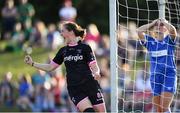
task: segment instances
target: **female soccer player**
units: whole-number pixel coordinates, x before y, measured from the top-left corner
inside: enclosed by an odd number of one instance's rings
[[[34,62],[30,56],[25,56],[25,63],[26,63],[38,69],[40,69],[46,71],[51,71],[55,69],[64,62],[66,68],[67,74],[67,86],[68,92],[72,101],[76,106],[80,112],[106,112],[105,104],[103,95],[102,94],[101,89],[97,81],[101,77],[99,68],[98,66],[93,52],[89,45],[85,44],[81,42],[85,35],[85,30],[83,29],[75,23],[71,22],[66,22],[62,24],[61,35],[66,39],[67,45],[61,48],[53,59],[50,64],[45,64]]]
[[[152,100],[157,112],[171,113],[170,108],[173,98],[173,96],[176,90],[177,79],[176,76],[176,67],[174,58],[175,46],[175,38],[177,34],[175,27],[168,22],[167,20],[163,19],[157,19],[150,23],[142,26],[138,28],[138,34],[141,41],[141,44],[145,46],[147,49],[149,53],[150,57],[150,61],[151,67],[150,66],[151,78],[150,77],[151,85],[153,93],[153,97]],[[150,29],[152,29],[153,32],[148,35],[146,31]]]

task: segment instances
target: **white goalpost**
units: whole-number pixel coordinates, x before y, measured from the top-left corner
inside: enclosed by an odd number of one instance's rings
[[[178,34],[176,46],[176,52],[175,57],[177,68],[177,76],[178,80],[177,85],[177,90],[174,97],[171,107],[171,112],[180,112],[180,52],[180,0],[109,0],[109,13],[110,35],[110,59],[111,81],[111,112],[119,113],[120,112],[154,112],[152,100],[152,93],[150,83],[149,56],[146,49],[141,46],[138,40],[138,36],[136,31],[137,27],[151,22],[155,19],[160,18],[166,18],[170,23],[176,27]],[[147,32],[151,34],[151,31]]]
[[[114,53],[117,53],[117,47],[118,47],[116,38],[117,36],[116,29],[117,31],[117,21],[116,17],[117,19],[116,8],[116,0],[109,0],[109,12],[110,16],[109,20],[111,21],[109,21],[110,27],[110,38],[111,36],[110,43],[111,43],[110,46],[111,50],[110,48],[110,58],[111,64],[110,62],[111,78],[111,112],[118,112],[118,69],[117,67],[118,63],[117,65],[118,58],[117,54]]]
[[[161,18],[165,18],[165,0],[159,0],[159,17]]]

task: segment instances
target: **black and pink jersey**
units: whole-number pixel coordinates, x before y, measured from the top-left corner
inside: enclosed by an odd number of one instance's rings
[[[93,80],[94,79],[92,75],[92,73],[90,69],[89,64],[94,63],[96,62],[94,54],[90,46],[79,41],[77,45],[70,46],[70,45],[65,46],[60,49],[56,55],[53,60],[53,62],[60,65],[61,64],[64,62],[66,68],[67,76],[67,85],[69,86],[73,86],[81,84],[89,80]]]

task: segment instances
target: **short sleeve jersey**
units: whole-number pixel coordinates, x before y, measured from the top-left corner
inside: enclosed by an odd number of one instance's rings
[[[172,40],[170,36],[171,35],[167,35],[162,41],[157,40],[154,38],[148,35],[145,35],[145,38],[146,42],[142,42],[141,40],[141,44],[145,46],[147,49],[149,53],[150,59],[151,68],[151,72],[162,72],[160,71],[165,70],[169,68],[174,69],[176,68],[174,56],[175,52],[175,40]]]
[[[67,75],[67,85],[69,86],[78,85],[87,81],[88,80],[93,80],[93,78],[92,73],[88,64],[96,59],[93,52],[89,45],[85,44],[80,41],[79,43],[78,41],[78,45],[74,46],[68,46],[68,45],[61,48],[56,55],[53,60],[56,63],[60,65],[61,64],[64,62],[66,69]]]

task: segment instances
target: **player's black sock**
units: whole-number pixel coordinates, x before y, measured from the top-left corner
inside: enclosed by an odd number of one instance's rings
[[[87,108],[83,111],[84,113],[89,112],[94,112],[96,111],[92,108]]]

